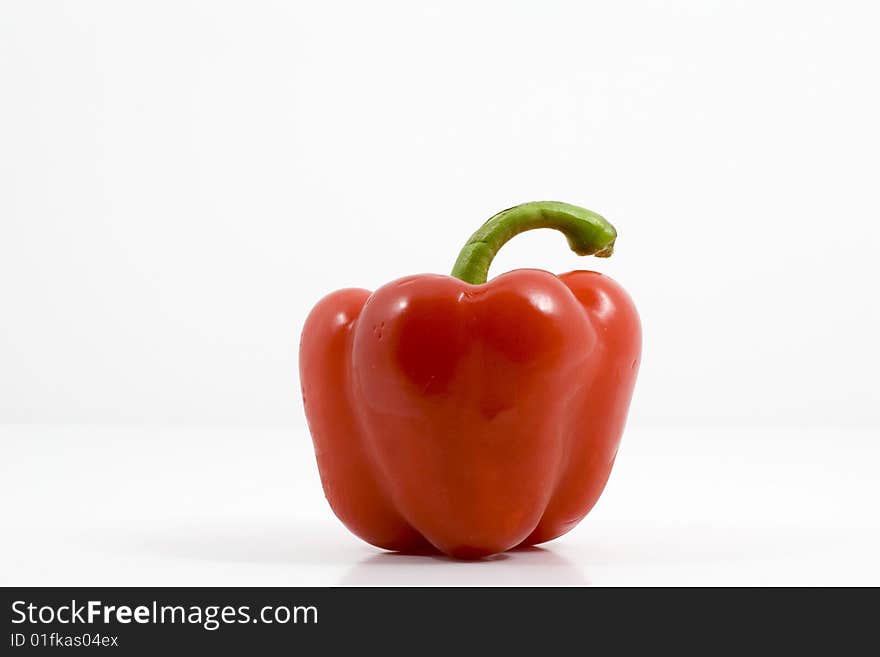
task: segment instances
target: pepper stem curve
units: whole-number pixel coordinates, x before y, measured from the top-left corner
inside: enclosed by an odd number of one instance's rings
[[[601,216],[589,210],[565,203],[553,201],[540,201],[522,204],[502,211],[492,217],[475,232],[461,250],[450,275],[471,284],[478,285],[486,283],[491,262],[501,247],[513,237],[528,230],[543,228],[556,229],[564,234],[572,251],[579,255],[586,256],[608,257],[612,255],[617,234],[615,228]]]

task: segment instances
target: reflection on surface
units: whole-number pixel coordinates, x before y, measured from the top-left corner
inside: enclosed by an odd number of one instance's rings
[[[303,531],[288,523],[238,520],[234,522],[206,521],[201,523],[173,524],[141,530],[94,529],[81,533],[80,540],[90,549],[108,555],[137,556],[140,563],[147,559],[174,559],[189,563],[188,570],[229,566],[244,577],[255,568],[275,573],[277,585],[404,586],[582,586],[589,584],[582,571],[574,562],[549,548],[532,547],[519,549],[473,561],[458,561],[436,552],[421,554],[404,554],[380,551],[354,539],[340,540],[339,532]]]
[[[481,586],[582,586],[590,584],[579,568],[572,562],[550,549],[531,547],[517,549],[475,561],[460,561],[438,554],[420,554],[378,553],[358,563],[342,576],[338,584],[342,586],[471,586],[477,584]]]
[[[51,540],[37,541],[32,529],[27,544],[5,543],[6,552],[23,563],[39,554],[40,569],[18,570],[19,581],[25,572],[29,581],[70,585],[92,585],[193,586],[249,585],[254,586],[465,586],[702,585],[719,582],[723,585],[796,585],[807,580],[833,584],[841,581],[857,585],[878,581],[877,556],[879,543],[876,530],[868,529],[739,526],[723,528],[711,525],[614,527],[579,540],[563,539],[543,547],[516,550],[478,561],[456,561],[439,554],[411,555],[384,552],[360,542],[332,525],[310,525],[286,519],[213,519],[158,521],[138,527],[79,527],[66,533],[55,528]],[[52,550],[60,535],[64,537],[65,551]]]

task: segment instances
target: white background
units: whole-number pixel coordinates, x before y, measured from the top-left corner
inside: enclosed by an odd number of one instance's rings
[[[448,272],[462,243],[491,213],[525,200],[558,199],[592,208],[616,225],[620,235],[613,259],[579,260],[559,235],[544,230],[517,237],[496,258],[493,273],[525,265],[557,271],[594,267],[617,278],[635,298],[644,322],[644,359],[623,450],[606,497],[584,523],[541,555],[514,555],[517,578],[555,584],[545,560],[564,557],[594,583],[746,582],[880,582],[878,566],[848,556],[852,545],[880,547],[876,514],[880,424],[877,189],[880,143],[878,8],[868,2],[312,2],[10,2],[0,5],[0,449],[6,524],[33,532],[8,542],[2,581],[20,583],[225,583],[394,583],[431,581],[430,568],[392,560],[346,581],[343,570],[376,555],[339,527],[321,497],[298,392],[297,343],[304,316],[320,296],[341,286],[373,287],[416,272]],[[162,537],[163,549],[113,550],[128,524]],[[498,583],[495,562],[466,565],[469,582]],[[218,525],[238,556],[207,549]],[[52,524],[65,530],[56,546],[35,547]],[[114,498],[112,509],[82,503],[85,494]],[[596,564],[596,544],[613,556],[614,568]],[[302,553],[336,555],[337,570]],[[825,552],[797,552],[821,536]]]

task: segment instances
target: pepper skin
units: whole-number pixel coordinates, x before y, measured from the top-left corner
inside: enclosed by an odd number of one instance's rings
[[[602,492],[615,459],[639,365],[641,334],[636,308],[624,290],[610,278],[589,270],[556,275],[533,269],[513,270],[485,283],[490,261],[502,244],[522,230],[550,227],[564,232],[577,253],[609,256],[617,233],[597,214],[561,203],[541,202],[515,207],[491,218],[466,244],[451,276],[418,275],[391,282],[372,293],[361,289],[339,290],[322,299],[310,313],[301,336],[300,365],[304,403],[326,497],[337,516],[351,531],[369,543],[388,550],[418,552],[435,548],[453,557],[470,559],[548,541],[569,531],[590,511]]]

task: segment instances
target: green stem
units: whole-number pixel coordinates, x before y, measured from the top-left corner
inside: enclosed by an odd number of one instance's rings
[[[486,282],[491,263],[500,248],[510,239],[524,231],[541,228],[551,228],[564,233],[572,250],[579,255],[594,255],[598,257],[609,257],[612,253],[617,233],[613,226],[599,215],[583,208],[560,202],[542,201],[522,204],[496,214],[475,232],[461,250],[451,275],[471,284],[478,285]]]

